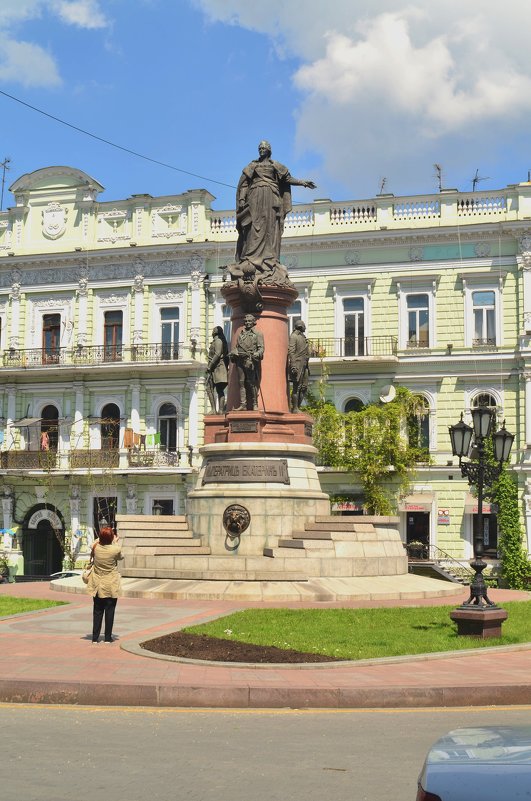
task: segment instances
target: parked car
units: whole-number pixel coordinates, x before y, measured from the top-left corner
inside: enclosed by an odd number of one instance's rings
[[[456,729],[447,733],[430,748],[418,780],[417,801],[514,801],[531,798],[531,725],[525,726],[499,726]]]
[[[50,575],[50,580],[53,580],[67,578],[75,576],[81,576],[82,570],[73,569],[69,570],[65,570],[54,573]]]

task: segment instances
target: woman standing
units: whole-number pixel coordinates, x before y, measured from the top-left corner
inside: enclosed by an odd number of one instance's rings
[[[103,617],[105,617],[104,642],[111,643],[116,603],[121,591],[121,584],[120,575],[117,569],[117,562],[122,558],[121,547],[118,543],[118,536],[110,525],[104,525],[100,530],[99,539],[92,548],[93,569],[90,573],[87,590],[93,597],[93,620],[92,643],[98,643],[102,625]]]

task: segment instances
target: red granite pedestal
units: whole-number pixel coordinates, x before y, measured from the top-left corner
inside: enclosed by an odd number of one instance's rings
[[[502,623],[508,618],[508,613],[503,609],[497,606],[491,607],[471,607],[460,607],[454,610],[450,614],[450,618],[457,623],[458,635],[465,635],[484,639],[489,638],[502,637]]]
[[[312,445],[313,420],[309,415],[301,413],[254,411],[233,411],[224,416],[216,415],[209,415],[204,417],[204,428],[205,444],[245,442],[249,443],[272,442],[277,443],[281,442]]]

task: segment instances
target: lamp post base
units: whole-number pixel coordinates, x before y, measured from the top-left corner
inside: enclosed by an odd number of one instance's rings
[[[502,625],[509,615],[504,609],[494,606],[480,608],[467,606],[465,607],[459,607],[450,613],[450,618],[457,623],[457,634],[475,637],[483,639],[502,636]]]

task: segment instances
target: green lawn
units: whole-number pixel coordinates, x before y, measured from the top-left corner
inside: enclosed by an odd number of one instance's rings
[[[11,616],[19,613],[33,611],[63,605],[68,602],[59,601],[39,600],[23,598],[0,596],[0,617]]]
[[[185,631],[261,645],[273,645],[280,648],[324,654],[347,660],[414,654],[531,642],[531,601],[506,603],[502,606],[510,615],[503,625],[501,638],[482,640],[456,635],[456,625],[448,618],[453,607],[384,608],[372,609],[251,609],[236,613],[199,626],[187,627]]]

